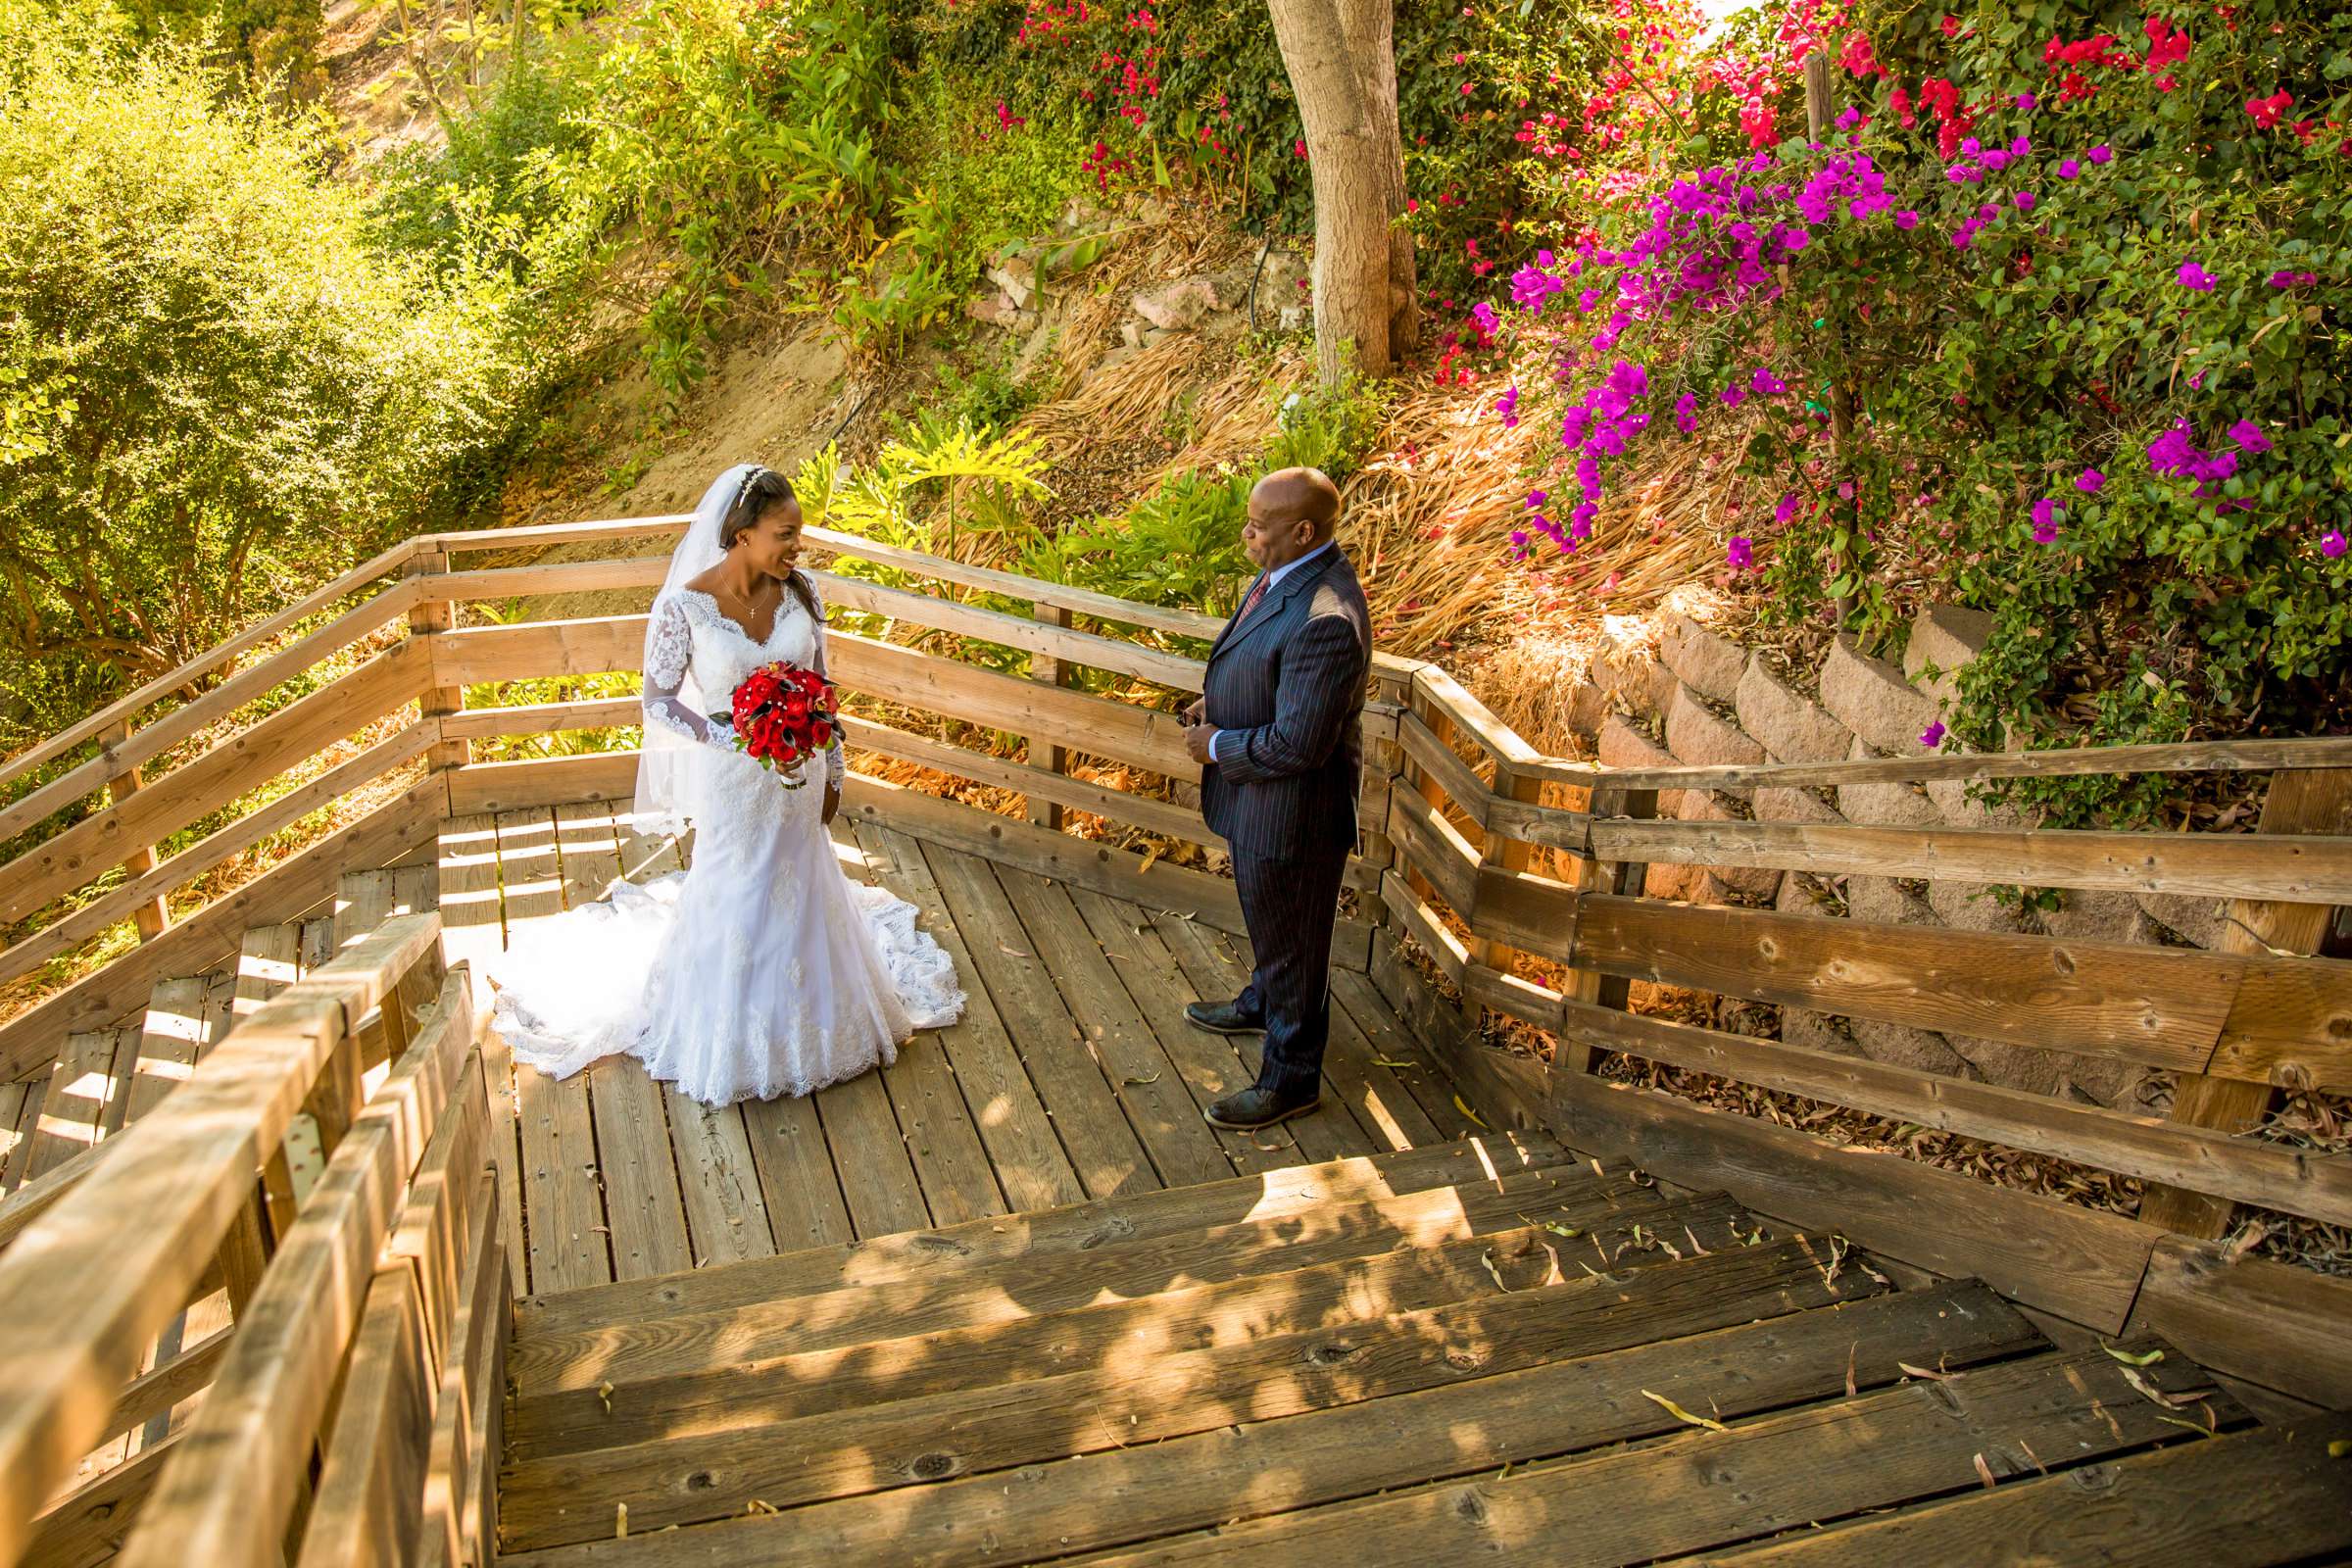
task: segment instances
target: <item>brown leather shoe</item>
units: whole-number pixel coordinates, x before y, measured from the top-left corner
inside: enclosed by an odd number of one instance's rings
[[[1271,1090],[1253,1086],[1214,1102],[1204,1112],[1204,1119],[1211,1125],[1230,1130],[1250,1131],[1272,1126],[1315,1110],[1319,1105],[1319,1096],[1311,1096],[1303,1100],[1284,1102]]]

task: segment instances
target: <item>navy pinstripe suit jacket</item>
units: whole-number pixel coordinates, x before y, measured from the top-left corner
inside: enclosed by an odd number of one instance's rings
[[[1201,783],[1202,815],[1238,856],[1287,859],[1353,849],[1362,758],[1361,720],[1370,666],[1369,610],[1351,564],[1337,547],[1288,573],[1244,619],[1229,622],[1210,653],[1204,683],[1207,723],[1224,732],[1216,748],[1227,760],[1204,767]]]

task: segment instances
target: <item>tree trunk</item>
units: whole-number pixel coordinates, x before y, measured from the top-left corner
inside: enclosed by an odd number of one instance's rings
[[[1350,369],[1385,376],[1419,343],[1415,270],[1410,235],[1395,224],[1404,212],[1404,186],[1393,37],[1394,0],[1268,0],[1276,35],[1304,122],[1316,220],[1313,287],[1320,382],[1333,386]]]

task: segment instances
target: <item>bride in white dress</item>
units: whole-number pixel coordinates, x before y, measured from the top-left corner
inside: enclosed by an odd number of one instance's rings
[[[652,1074],[707,1105],[809,1093],[890,1062],[912,1031],[955,1022],[965,1002],[950,957],[914,925],[916,909],[882,890],[855,885],[841,872],[827,828],[838,806],[844,765],[839,744],[798,789],[735,749],[729,710],[733,690],[750,671],[775,661],[823,670],[822,609],[809,578],[796,569],[803,516],[789,485],[777,472],[744,464],[724,472],[704,496],[651,612],[643,664],[645,728],[637,796],[640,828],[652,832],[696,829],[690,869],[638,886],[619,880],[597,902],[525,927],[489,974],[499,989],[494,1021],[519,1060],[561,1078],[609,1054],[635,1054]]]

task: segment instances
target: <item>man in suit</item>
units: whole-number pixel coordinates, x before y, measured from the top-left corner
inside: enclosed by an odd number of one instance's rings
[[[1256,966],[1249,986],[1233,1001],[1192,1004],[1186,1014],[1199,1027],[1225,1034],[1264,1032],[1262,1065],[1255,1084],[1213,1103],[1204,1114],[1212,1124],[1237,1130],[1269,1126],[1316,1108],[1329,1020],[1328,964],[1344,870],[1356,839],[1355,808],[1362,759],[1361,719],[1370,662],[1369,611],[1351,564],[1334,541],[1340,509],[1338,489],[1320,469],[1289,468],[1267,475],[1252,489],[1242,542],[1262,570],[1209,655],[1202,697],[1185,710],[1187,748],[1202,767],[1203,817],[1227,842]]]

